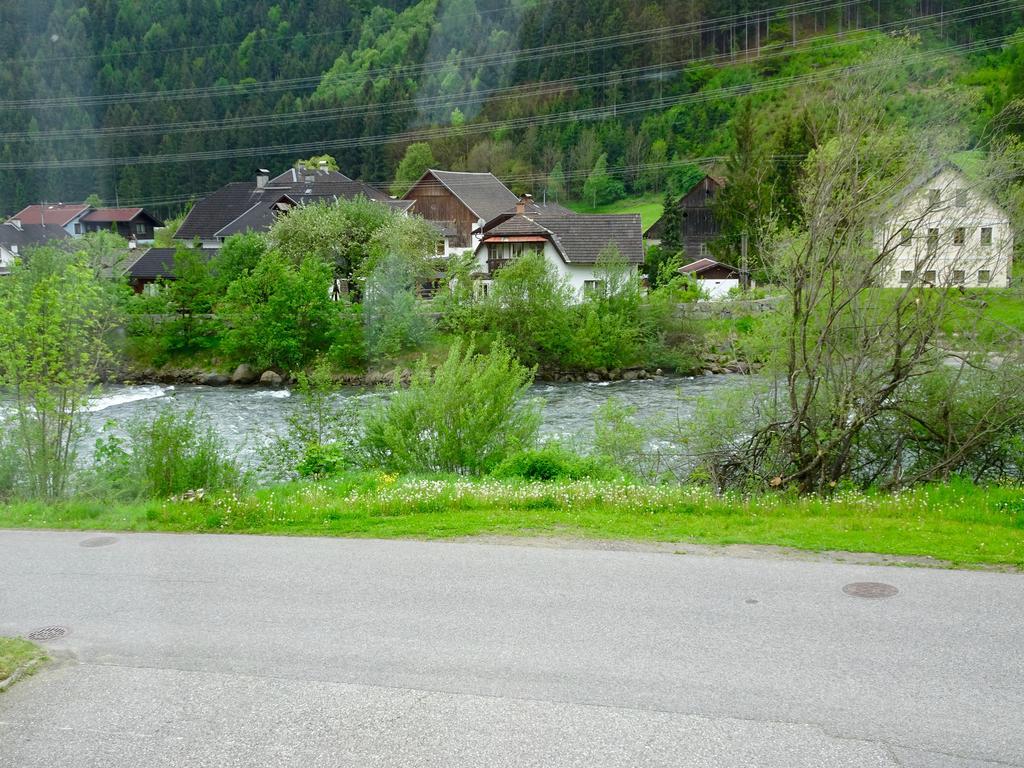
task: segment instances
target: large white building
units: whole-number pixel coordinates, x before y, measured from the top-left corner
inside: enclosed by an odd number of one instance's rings
[[[875,249],[887,255],[882,282],[889,287],[917,285],[1003,288],[1009,285],[1013,255],[1014,235],[1008,215],[959,170],[947,164],[922,183],[916,184],[897,200],[893,212],[875,235]]]

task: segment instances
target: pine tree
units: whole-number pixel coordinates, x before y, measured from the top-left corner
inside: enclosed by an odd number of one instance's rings
[[[681,214],[678,201],[674,199],[670,191],[666,190],[663,205],[663,213],[662,217],[663,229],[661,247],[669,256],[676,254],[683,250],[682,235],[682,225]]]

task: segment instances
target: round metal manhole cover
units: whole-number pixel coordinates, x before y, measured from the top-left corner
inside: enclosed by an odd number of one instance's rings
[[[99,536],[86,539],[80,542],[78,546],[89,548],[109,546],[117,542],[118,538],[111,536]]]
[[[856,582],[845,585],[841,590],[849,596],[873,599],[886,598],[896,595],[900,591],[894,586],[889,584],[877,582]]]
[[[28,640],[43,642],[55,640],[65,637],[69,631],[66,628],[58,626],[49,626],[35,630],[27,635]]]

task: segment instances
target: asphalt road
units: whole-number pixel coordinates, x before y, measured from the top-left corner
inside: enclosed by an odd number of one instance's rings
[[[68,635],[47,645],[58,662],[0,695],[0,767],[77,766],[360,766],[756,766],[761,767],[1024,766],[1024,577],[1017,575],[638,552],[453,543],[127,534],[102,547],[97,534],[0,531],[0,634],[18,635],[52,624],[68,628]],[[856,581],[883,581],[900,589],[895,597],[874,600],[846,595],[843,586]]]

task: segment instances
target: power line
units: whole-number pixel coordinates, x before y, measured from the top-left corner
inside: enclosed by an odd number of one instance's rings
[[[8,109],[23,109],[94,106],[151,101],[184,100],[209,96],[235,96],[291,90],[320,85],[339,85],[349,81],[361,82],[379,76],[407,77],[438,72],[449,66],[447,59],[419,64],[377,68],[332,79],[330,71],[317,76],[221,85],[182,89],[99,95],[0,101],[0,107]],[[749,20],[753,13],[742,13],[710,19],[595,38],[465,57],[460,60],[460,66],[518,63],[560,55],[572,55],[621,47],[636,42],[651,42],[652,37],[659,41],[725,27],[740,19]],[[791,12],[798,8],[805,12],[842,7],[855,4],[861,0],[804,0],[777,8],[775,12]]]
[[[866,71],[878,66],[874,61],[869,63],[814,72],[804,75],[775,78],[757,83],[743,84],[702,91],[677,97],[660,97],[627,102],[611,107],[605,106],[552,114],[470,124],[456,130],[449,126],[390,134],[289,144],[113,158],[74,158],[0,163],[0,170],[23,170],[45,168],[80,168],[107,165],[146,165],[284,154],[305,154],[329,149],[350,148],[430,140],[444,137],[490,132],[500,129],[521,128],[577,121],[591,121],[622,114],[628,114],[704,101],[723,96],[747,95],[787,87],[828,81],[843,73]],[[906,57],[905,63],[922,63],[945,56],[954,51],[984,51],[1002,43],[1004,36],[964,44],[940,51],[926,52]]]
[[[76,139],[96,139],[160,134],[193,133],[270,127],[302,123],[320,122],[369,114],[388,115],[427,110],[437,106],[452,107],[468,105],[489,98],[534,98],[559,92],[570,86],[577,89],[606,86],[609,73],[596,73],[532,84],[498,87],[457,95],[444,95],[404,100],[383,105],[358,105],[284,113],[274,113],[213,120],[99,128],[72,128],[41,132],[18,131],[0,134],[1,141],[52,141]],[[702,57],[617,70],[612,74],[632,83],[655,73],[663,73],[682,66],[713,65],[730,59],[731,54],[725,53]],[[966,9],[919,17],[914,21],[915,29],[956,20],[957,14],[972,12],[961,21],[1002,12],[1001,6],[1016,5],[1016,0],[992,0]],[[861,40],[848,34],[833,33],[812,38],[808,41],[816,50],[858,44]],[[759,62],[778,57],[786,57],[793,52],[792,46],[767,51],[758,57]],[[861,32],[880,31],[904,27],[906,22],[900,21],[862,28]],[[981,14],[983,8],[991,9]]]

